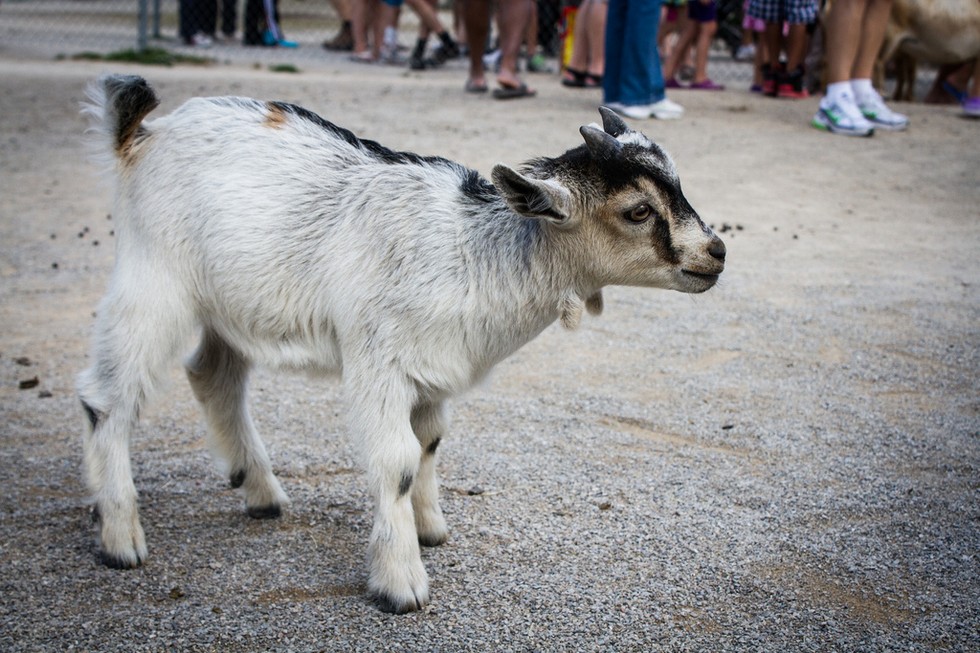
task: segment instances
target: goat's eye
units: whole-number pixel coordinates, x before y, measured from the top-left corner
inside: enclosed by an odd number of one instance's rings
[[[634,208],[625,215],[631,221],[635,223],[642,223],[649,219],[653,212],[653,211],[649,204],[644,203]]]

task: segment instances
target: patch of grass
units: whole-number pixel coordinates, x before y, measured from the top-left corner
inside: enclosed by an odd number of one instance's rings
[[[172,66],[178,64],[209,65],[215,62],[210,58],[173,53],[161,48],[147,48],[143,50],[127,49],[104,54],[93,52],[82,52],[69,57],[73,60],[104,61],[153,65]]]
[[[269,66],[269,70],[272,72],[283,73],[299,73],[300,69],[296,66],[292,64],[274,64]]]

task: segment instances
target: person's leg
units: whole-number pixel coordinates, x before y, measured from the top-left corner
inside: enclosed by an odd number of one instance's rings
[[[972,77],[967,88],[967,96],[962,105],[965,116],[973,118],[980,118],[980,58],[976,58],[974,62]]]
[[[871,79],[876,59],[882,45],[892,5],[892,0],[866,0],[866,8],[864,12],[860,28],[860,43],[855,55],[850,77],[852,79]]]
[[[834,0],[827,15],[825,28],[827,84],[849,81],[855,66],[858,50],[860,46],[863,17],[867,0]]]
[[[705,85],[710,83],[707,73],[707,62],[711,43],[717,30],[717,22],[713,20],[707,22],[699,23],[696,46],[695,74],[692,82],[695,85]],[[711,88],[721,90],[722,86],[711,84]]]
[[[663,68],[663,76],[666,81],[676,83],[676,74],[683,62],[687,51],[691,44],[695,42],[697,38],[699,22],[693,20],[689,20],[686,25],[684,30],[677,39]]]
[[[597,80],[604,75],[604,41],[607,10],[608,6],[606,0],[599,0],[593,3],[593,7],[588,19],[587,27],[588,61],[587,72]]]
[[[467,38],[469,59],[469,74],[466,87],[470,91],[485,91],[487,87],[483,62],[483,57],[489,35],[490,23],[490,0],[460,0],[462,7],[462,16]]]
[[[573,38],[572,54],[561,76],[563,85],[575,87],[583,87],[586,83],[586,71],[589,64],[590,40],[589,20],[599,0],[583,0],[576,13],[574,26],[572,34]]]
[[[878,92],[874,89],[871,78],[877,55],[881,48],[890,14],[892,0],[867,0],[866,6],[861,25],[861,40],[857,50],[851,72],[850,85],[858,106],[865,117],[878,128],[893,131],[903,131],[908,125],[908,117],[893,111],[886,105]]]
[[[624,47],[623,39],[626,19],[626,5],[629,0],[609,0],[607,10],[606,29],[603,37],[605,66],[603,80],[603,101],[607,104],[619,103],[621,95],[621,80],[622,62]]]
[[[498,30],[501,54],[500,71],[497,76],[498,83],[504,88],[516,88],[521,86],[522,82],[518,75],[518,62],[521,46],[523,42],[527,23],[530,16],[530,0],[499,0],[497,11]]]
[[[621,59],[620,84],[620,102],[627,107],[649,107],[665,99],[663,75],[658,51],[656,45],[656,38],[660,15],[660,1],[631,1],[627,3],[623,33],[623,51]]]

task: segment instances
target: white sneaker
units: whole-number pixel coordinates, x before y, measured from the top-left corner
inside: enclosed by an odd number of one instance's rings
[[[682,106],[665,97],[660,101],[649,105],[650,116],[661,120],[676,119],[682,118],[684,111]]]
[[[830,100],[827,96],[821,100],[818,110],[811,123],[816,128],[838,134],[853,136],[872,136],[874,132],[874,124],[867,120],[857,105],[852,94],[846,93],[838,96],[836,100]]]
[[[906,129],[909,123],[907,116],[897,113],[886,106],[880,95],[873,90],[870,95],[858,102],[858,106],[865,118],[875,126],[886,130],[899,131]]]
[[[621,115],[634,119],[647,119],[651,117],[650,105],[627,105],[617,102],[610,102],[605,105],[610,109]]]

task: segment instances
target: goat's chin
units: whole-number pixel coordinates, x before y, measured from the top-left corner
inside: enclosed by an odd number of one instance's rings
[[[681,269],[677,275],[677,282],[675,289],[681,292],[696,294],[705,292],[713,287],[718,281],[720,274],[712,273],[705,273]]]

